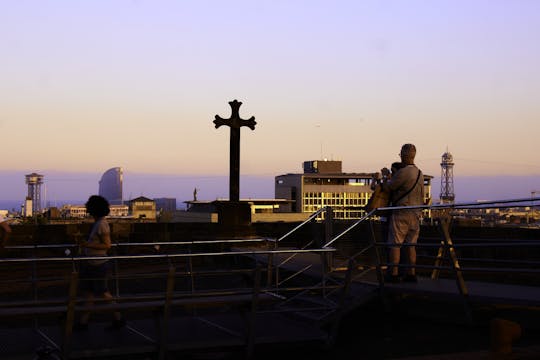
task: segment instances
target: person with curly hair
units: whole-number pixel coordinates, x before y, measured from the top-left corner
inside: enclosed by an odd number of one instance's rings
[[[101,297],[110,302],[113,302],[113,297],[108,288],[108,283],[109,261],[102,258],[107,256],[108,251],[111,247],[110,227],[105,217],[110,213],[109,203],[104,197],[96,195],[92,195],[85,204],[87,213],[95,219],[87,241],[81,241],[79,244],[82,254],[90,258],[95,257],[97,259],[89,259],[80,263],[80,287],[86,300],[86,305],[93,306],[95,296]],[[119,312],[114,312],[114,317],[110,328],[117,329],[125,326],[125,321]],[[78,324],[76,326],[76,330],[84,330],[88,328],[88,324],[90,313],[87,311],[82,314]]]

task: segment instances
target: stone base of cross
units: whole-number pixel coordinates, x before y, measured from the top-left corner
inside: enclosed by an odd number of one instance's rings
[[[218,214],[218,222],[221,236],[242,238],[248,236],[253,235],[253,229],[251,226],[251,208],[250,203],[246,202],[220,201],[218,200],[213,202],[213,203],[217,210]]]

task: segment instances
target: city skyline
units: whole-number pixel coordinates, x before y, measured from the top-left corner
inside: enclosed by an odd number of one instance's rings
[[[538,132],[540,128],[540,110],[536,95],[540,92],[540,2],[531,1],[338,1],[243,1],[219,2],[135,1],[49,2],[31,1],[1,2],[0,29],[3,35],[0,51],[0,130],[4,133],[2,171],[51,173],[64,172],[97,174],[117,163],[134,173],[170,177],[220,177],[229,174],[228,131],[214,128],[214,115],[230,116],[229,100],[243,101],[240,114],[243,118],[256,117],[256,131],[242,130],[240,175],[273,179],[275,175],[299,171],[302,161],[326,158],[343,161],[344,172],[376,171],[396,160],[401,144],[412,141],[418,148],[417,165],[427,174],[439,177],[441,156],[447,147],[454,157],[456,179],[490,179],[496,188],[504,189],[509,175],[531,180],[540,175]],[[523,197],[540,187],[535,180],[523,181]]]
[[[197,199],[205,200],[228,199],[228,174],[199,176],[149,174],[132,172],[125,168],[124,173],[124,201],[141,196],[152,198],[173,197],[177,199],[178,206],[182,208],[182,201],[193,200],[193,190],[197,188]],[[537,176],[517,176],[508,175],[496,177],[454,176],[456,202],[460,203],[481,200],[494,200],[519,199],[532,197],[531,191],[535,192],[534,196],[538,197],[540,191]],[[77,201],[82,205],[90,195],[98,194],[99,182],[102,172],[97,173],[81,172],[54,172],[44,173],[42,193],[43,202],[55,206],[64,201]],[[245,199],[263,199],[274,198],[274,176],[241,175],[240,184],[240,198]],[[24,180],[25,172],[8,172],[0,170],[0,177],[3,185],[0,189],[0,203],[5,200],[11,204],[22,202],[26,196],[27,188]],[[436,174],[432,180],[432,196],[434,201],[438,201],[440,192],[440,174]],[[302,173],[301,168],[293,173]],[[276,175],[282,175],[287,174],[284,172]],[[355,172],[365,172],[359,169]]]

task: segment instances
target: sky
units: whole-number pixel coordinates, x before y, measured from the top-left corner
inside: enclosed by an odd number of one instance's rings
[[[502,199],[517,191],[508,184],[508,178],[516,178],[524,198],[540,187],[540,141],[540,1],[532,0],[422,0],[392,1],[298,0],[216,1],[113,0],[0,0],[0,131],[3,156],[0,165],[0,184],[14,182],[13,174],[40,172],[69,194],[82,187],[80,182],[67,180],[79,176],[95,185],[104,170],[121,165],[127,173],[173,181],[227,177],[229,169],[229,129],[213,127],[214,116],[230,117],[229,100],[241,100],[240,117],[256,116],[256,130],[241,130],[241,176],[270,179],[279,174],[301,172],[302,161],[323,159],[342,160],[345,172],[374,172],[396,160],[403,142],[417,145],[416,165],[439,181],[441,155],[448,150],[453,154],[455,183],[488,184],[493,190],[482,198]],[[15,192],[8,186],[0,186],[0,199],[17,198],[27,190],[19,176],[20,189]],[[158,193],[142,180],[142,185],[128,191],[152,196]],[[227,196],[227,186],[223,194],[203,193],[210,199]],[[191,182],[183,192],[193,192]],[[65,181],[52,179],[62,173]]]

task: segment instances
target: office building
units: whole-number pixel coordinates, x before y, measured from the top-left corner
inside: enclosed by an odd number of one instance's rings
[[[142,196],[129,201],[129,205],[131,214],[133,218],[138,219],[156,220],[156,204],[154,200]]]

